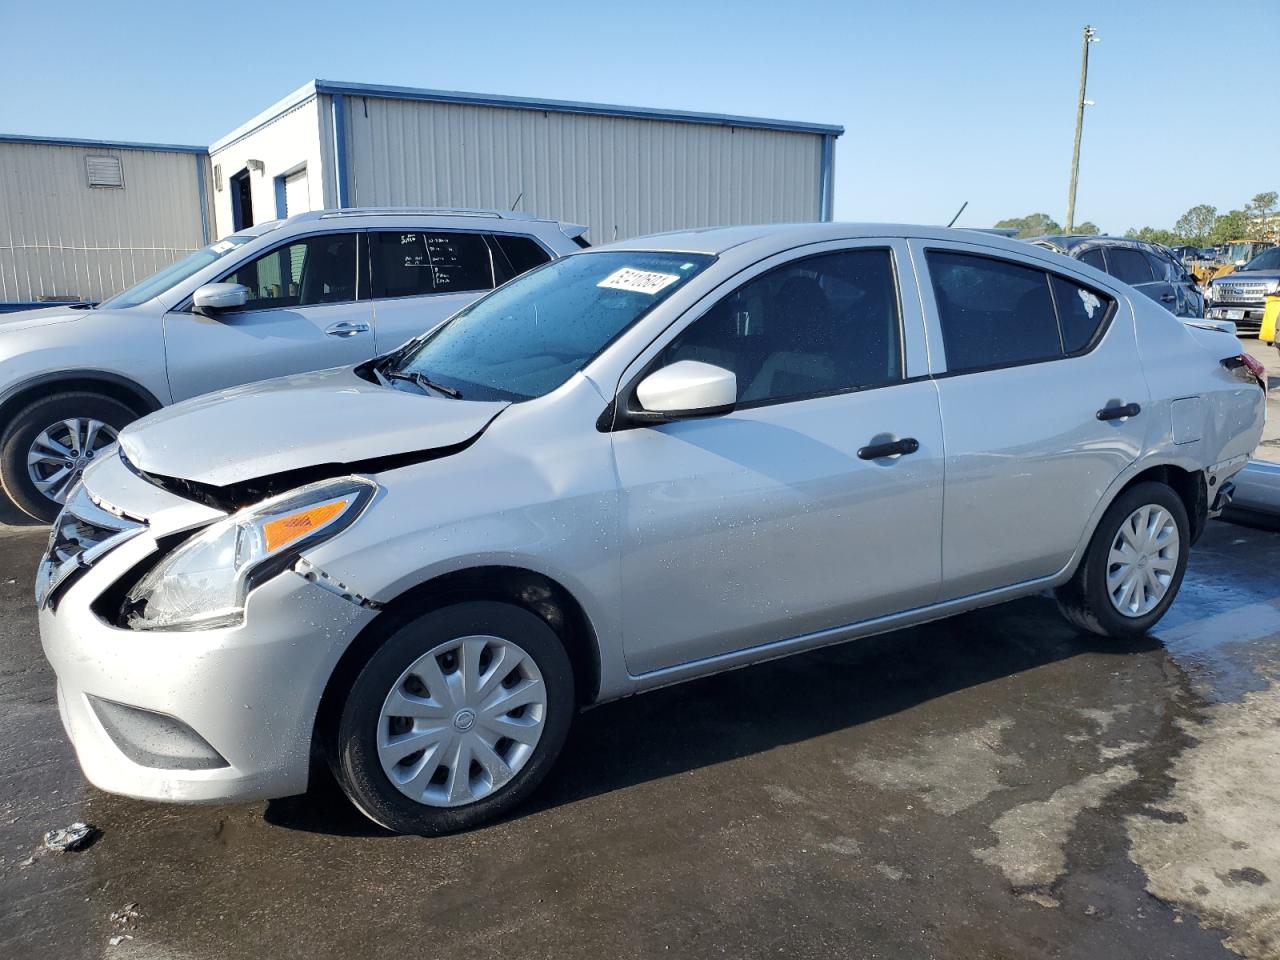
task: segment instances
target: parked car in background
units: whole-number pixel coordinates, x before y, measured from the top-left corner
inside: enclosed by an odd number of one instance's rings
[[[1280,464],[1258,459],[1252,459],[1234,478],[1235,489],[1232,501],[1223,514],[1224,520],[1271,529],[1280,529]]]
[[[1179,590],[1189,551],[1262,434],[1264,401],[1257,364],[1229,333],[1180,320],[1107,274],[1032,245],[971,231],[875,225],[813,224],[713,229],[643,238],[566,256],[520,277],[404,347],[365,363],[223,391],[170,407],[124,429],[117,450],[89,467],[56,525],[36,583],[42,644],[57,675],[61,715],[89,780],[106,790],[169,802],[277,797],[305,790],[314,756],[328,757],[348,797],[372,819],[394,830],[430,834],[472,826],[512,808],[546,776],[579,706],[1051,589],[1072,624],[1109,637],[1139,637],[1160,619]]]
[[[1262,251],[1232,273],[1211,279],[1207,292],[1208,318],[1233,321],[1242,333],[1259,335],[1264,317],[1267,297],[1280,294],[1280,247],[1274,247]]]
[[[1029,242],[1077,259],[1109,274],[1137,289],[1179,317],[1204,317],[1204,299],[1194,278],[1168,248],[1142,241],[1102,236],[1047,236],[1033,239]]]
[[[443,320],[481,295],[524,271],[585,245],[585,227],[537,219],[525,213],[470,210],[349,209],[303,214],[249,228],[202,249],[95,307],[34,310],[0,316],[0,483],[12,502],[35,519],[52,519],[82,470],[134,419],[170,403],[227,386],[370,359]]]

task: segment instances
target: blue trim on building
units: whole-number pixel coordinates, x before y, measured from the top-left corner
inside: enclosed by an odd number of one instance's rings
[[[316,79],[309,87],[315,93],[462,104],[538,111],[595,115],[784,131],[839,136],[845,132],[842,126],[733,115],[547,99],[515,97],[429,89],[340,82]],[[295,96],[309,88],[304,86]]]
[[[161,152],[208,154],[208,148],[200,146],[104,140],[7,134],[0,133],[0,143],[11,143],[79,147],[95,147],[107,149],[125,149]]]
[[[835,135],[825,135],[823,139],[820,161],[820,216],[823,221],[828,222],[833,221],[834,199],[834,159]]]
[[[338,208],[346,208],[350,206],[348,176],[345,121],[345,99],[343,93],[334,93],[331,97],[334,138],[335,179],[337,187]]]
[[[199,196],[199,204],[203,241],[206,245],[211,242],[207,187],[204,165],[206,157],[202,156],[195,156],[197,179],[197,185]]]
[[[274,188],[276,211],[276,216],[279,220],[288,217],[287,209],[285,183],[285,175],[279,175],[274,178]]]

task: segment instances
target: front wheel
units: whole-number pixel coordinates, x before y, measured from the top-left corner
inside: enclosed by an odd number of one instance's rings
[[[1144,636],[1162,617],[1175,598],[1185,573],[1190,542],[1187,511],[1180,497],[1165,484],[1146,481],[1123,492],[1106,511],[1073,578],[1056,592],[1058,604],[1065,617],[1079,628],[1105,636],[1128,639]]]
[[[138,417],[134,410],[117,400],[97,393],[76,391],[55,394],[35,402],[20,410],[0,435],[0,482],[13,503],[34,519],[52,522],[85,468],[116,440],[118,431]]]
[[[434,835],[470,828],[501,815],[524,799],[545,777],[564,743],[575,708],[573,673],[566,651],[552,628],[524,608],[501,602],[464,602],[421,615],[393,633],[359,673],[347,697],[338,726],[334,771],[347,797],[371,819],[394,832]]]

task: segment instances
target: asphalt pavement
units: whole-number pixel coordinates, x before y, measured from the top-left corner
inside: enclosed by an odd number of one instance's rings
[[[1280,595],[1273,572],[1280,561],[1280,534],[1214,522],[1193,554],[1187,583],[1155,637],[1124,646],[1084,637],[1067,628],[1047,595],[712,678],[589,710],[581,716],[559,765],[534,801],[505,822],[441,840],[390,836],[369,824],[323,783],[314,795],[262,804],[182,807],[123,800],[86,786],[58,721],[52,675],[40,654],[32,601],[32,574],[46,537],[42,527],[0,527],[0,958],[525,957],[1191,958],[1280,956]],[[95,843],[81,852],[47,852],[41,835],[79,819],[101,831]]]

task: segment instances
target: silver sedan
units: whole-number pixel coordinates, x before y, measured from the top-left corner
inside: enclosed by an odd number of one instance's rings
[[[1073,624],[1112,638],[1139,636],[1160,620],[1177,593],[1192,546],[1261,436],[1264,404],[1258,366],[1228,331],[1182,321],[1106,273],[1043,249],[979,233],[899,226],[815,224],[732,228],[664,235],[572,254],[510,282],[446,322],[371,362],[227,390],[167,408],[122,430],[118,450],[90,464],[57,523],[37,583],[43,644],[58,677],[60,710],[87,777],[105,790],[169,802],[274,797],[304,791],[316,757],[331,764],[349,798],[372,819],[394,830],[430,834],[473,826],[520,803],[548,773],[579,707],[722,670],[913,624],[1052,588]]]

